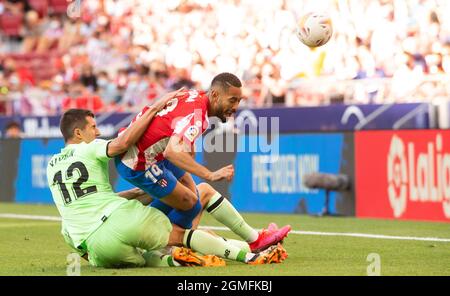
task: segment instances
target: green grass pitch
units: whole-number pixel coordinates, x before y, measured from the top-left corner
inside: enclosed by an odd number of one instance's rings
[[[205,268],[157,268],[111,269],[93,268],[83,261],[80,275],[157,275],[180,276],[193,275],[197,276],[208,275],[218,276],[247,275],[289,276],[294,275],[367,275],[368,262],[367,258],[370,253],[378,253],[381,260],[381,275],[450,275],[450,242],[417,241],[409,240],[393,240],[369,238],[299,234],[291,234],[285,240],[284,245],[290,256],[284,263],[261,266],[251,266],[227,260],[227,267]],[[65,244],[60,234],[60,222],[0,218],[0,275],[66,275],[66,257],[71,251]],[[292,215],[244,214],[245,219],[256,228],[263,228],[270,222],[275,222],[280,225],[291,224],[294,230],[305,231],[358,233],[400,236],[450,238],[450,224],[440,223],[393,221],[348,218],[316,217]],[[59,216],[54,206],[24,205],[0,203],[0,213],[8,213]],[[205,213],[201,225],[221,226]],[[230,231],[219,231],[221,236],[237,238]]]

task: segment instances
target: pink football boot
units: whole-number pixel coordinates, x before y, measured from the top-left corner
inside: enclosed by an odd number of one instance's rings
[[[251,251],[255,253],[260,252],[266,249],[271,246],[276,244],[282,241],[288,234],[291,230],[291,225],[286,225],[279,229],[275,223],[270,223],[268,229],[263,229],[259,234],[258,239],[254,242],[249,244]]]

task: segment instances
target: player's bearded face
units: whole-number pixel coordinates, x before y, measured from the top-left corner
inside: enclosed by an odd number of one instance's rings
[[[216,115],[222,122],[226,122],[226,118],[225,113],[224,106],[220,105],[220,101],[218,105],[216,108]]]
[[[226,122],[228,118],[233,117],[237,111],[238,106],[242,96],[241,88],[230,86],[227,91],[221,91],[218,95],[215,116],[217,116],[222,122]]]

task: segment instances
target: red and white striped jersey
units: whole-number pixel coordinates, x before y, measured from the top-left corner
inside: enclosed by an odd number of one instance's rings
[[[149,125],[146,131],[139,141],[129,149],[126,153],[122,155],[122,162],[128,167],[132,169],[141,171],[147,169],[153,164],[164,159],[163,153],[172,135],[179,135],[184,141],[192,146],[197,138],[208,128],[209,124],[207,110],[208,112],[209,100],[206,93],[194,90],[189,90],[183,92],[169,102],[166,107],[157,114]],[[150,108],[146,107],[132,120],[131,125]]]

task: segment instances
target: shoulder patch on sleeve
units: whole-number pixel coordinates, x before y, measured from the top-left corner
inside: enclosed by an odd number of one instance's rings
[[[189,125],[191,120],[194,115],[194,113],[192,113],[177,121],[176,125],[174,129],[174,133],[177,134],[183,133],[181,132]]]
[[[189,141],[193,142],[200,132],[200,130],[198,126],[194,125],[187,128],[187,129],[184,134],[184,135]]]

